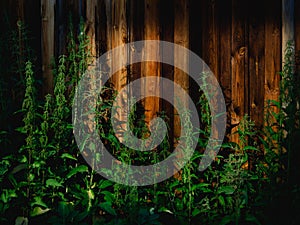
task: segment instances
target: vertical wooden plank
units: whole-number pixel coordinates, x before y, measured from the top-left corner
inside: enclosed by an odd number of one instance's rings
[[[267,108],[269,100],[274,100],[278,101],[280,91],[279,87],[280,77],[279,72],[281,69],[281,18],[277,16],[281,14],[281,1],[267,0],[265,4],[269,6],[271,3],[273,7],[267,7],[265,9],[265,62],[264,93],[264,100],[265,108]],[[273,110],[278,111],[278,108],[274,107]]]
[[[41,15],[40,11],[41,7],[40,1],[31,0],[27,0],[25,6],[25,11],[24,13],[26,25],[28,26],[29,30],[29,35],[30,37],[28,41],[29,46],[32,47],[32,53],[30,49],[26,50],[31,52],[29,53],[35,58],[34,63],[37,70],[37,71],[41,71]],[[39,73],[37,75],[39,80],[43,79],[42,78],[41,75],[43,74]]]
[[[107,31],[107,50],[111,50],[112,48],[112,1],[110,0],[105,0],[106,15],[106,19],[107,25],[106,23]]]
[[[96,0],[88,0],[86,3],[86,31],[89,38],[89,42],[90,46],[89,45],[91,55],[94,59],[95,61],[96,59],[96,54],[97,56],[96,49],[96,34],[95,30],[96,22],[96,17],[95,13],[97,2]]]
[[[257,126],[261,127],[263,123],[264,100],[264,87],[265,65],[265,17],[264,19],[265,12],[265,8],[269,7],[269,5],[264,6],[264,2],[257,0],[253,0],[249,6],[249,16],[248,14],[249,22],[249,49],[248,53],[249,61],[249,94],[250,100],[249,105],[245,106],[250,108],[250,116]]]
[[[128,13],[130,18],[129,20],[131,21],[128,21],[130,25],[129,30],[129,36],[130,42],[140,41],[144,39],[144,0],[130,0],[129,3],[130,7]],[[129,82],[132,82],[142,77],[141,76],[142,63],[136,63],[134,64],[130,64],[129,71],[130,69],[129,78]],[[143,49],[143,46],[138,46],[134,44],[131,45],[130,58],[131,62],[137,59],[132,58],[135,57],[137,52],[138,53],[142,54],[141,53]],[[141,103],[140,101],[136,106],[137,120],[139,120],[144,114],[144,108]],[[131,90],[130,97],[135,96],[140,96],[141,94],[141,88],[136,86],[135,90]],[[138,82],[140,81],[135,81]]]
[[[112,0],[112,21],[112,40],[111,38],[112,49],[118,47],[122,47],[119,51],[112,55],[112,66],[121,64],[122,69],[118,71],[113,75],[112,80],[113,85],[116,91],[120,92],[123,87],[127,85],[127,69],[126,65],[127,61],[127,52],[125,48],[125,45],[128,41],[126,12],[127,8],[127,0]],[[127,105],[128,95],[123,92],[123,94],[117,103],[119,107],[118,114],[115,118],[119,121],[121,121],[120,126],[116,129],[120,129],[118,130],[116,135],[120,138],[122,138],[123,131],[125,127],[125,121],[127,121]]]
[[[158,80],[161,75],[160,67],[161,68],[159,63],[155,62],[144,62],[142,70],[142,77],[153,76],[157,77],[157,82],[149,82],[146,80],[142,85],[143,90],[142,91],[142,96],[146,97],[144,100],[143,102],[145,110],[145,121],[148,126],[149,122],[156,116],[159,111],[159,98],[155,97],[147,97],[152,95],[159,96],[160,92],[159,93],[160,88]],[[160,40],[160,34],[159,11],[159,0],[145,0],[144,25],[144,40]],[[145,44],[144,49],[145,47],[145,55],[146,53],[145,59],[147,59],[147,52],[152,53],[150,54],[155,54],[157,58],[160,57],[160,51],[159,46],[150,44]]]
[[[174,42],[174,18],[175,13],[174,6],[174,0],[164,0],[162,2],[160,14],[161,16],[161,40],[170,42]],[[169,142],[170,147],[172,148],[174,143],[174,109],[173,105],[166,101],[161,100],[161,110],[164,112],[165,120],[169,127],[170,128],[168,132]],[[174,79],[174,68],[172,65],[162,64],[161,67],[163,77],[169,79],[173,81]],[[170,62],[174,63],[174,49],[171,49],[167,52],[166,49],[162,49],[161,54],[164,58],[168,59]],[[173,87],[169,87],[169,93],[173,93],[174,90]],[[164,97],[162,94],[162,100]]]
[[[174,43],[182,46],[189,49],[189,0],[181,1],[183,0],[175,0],[174,3],[175,7],[174,8],[175,12],[174,14],[175,18],[174,19]],[[176,67],[174,69],[174,82],[179,85],[187,92],[189,91],[189,75],[184,72]],[[183,55],[175,49],[174,52],[174,61],[175,65],[180,65],[188,71],[189,64],[189,60],[188,55]],[[181,136],[181,128],[180,124],[181,122],[178,114],[175,114],[174,110],[174,138],[177,139]],[[188,99],[183,99],[182,96],[174,96],[174,101],[180,101],[179,105],[182,105],[182,107],[188,107]]]
[[[295,43],[294,24],[294,0],[282,0],[282,62],[284,62],[284,54],[286,47],[288,41],[292,41],[292,45],[293,44]]]
[[[232,9],[231,8],[231,4],[227,1],[219,0],[216,2],[219,16],[218,18],[219,26],[219,55],[218,59],[219,67],[219,82],[224,94],[225,101],[227,108],[231,103],[231,46],[231,13]],[[227,118],[227,125],[231,124],[230,123],[230,116],[228,113]]]
[[[218,31],[218,27],[217,23],[218,23],[216,7],[216,1],[214,0],[207,0],[202,2],[201,12],[203,16],[202,25],[202,56],[205,62],[210,68],[211,70],[217,78],[219,78],[218,67]]]
[[[190,0],[190,19],[189,24],[190,30],[189,35],[190,33],[190,49],[200,57],[203,58],[202,49],[203,48],[202,43],[203,36],[202,33],[203,33],[202,28],[203,20],[207,18],[204,17],[206,16],[201,13],[199,13],[199,11],[201,12],[202,5],[202,1],[196,0]],[[196,83],[191,77],[189,83],[189,88],[190,96],[195,104],[199,102],[200,94],[199,87]],[[200,112],[200,107],[197,107],[198,111],[198,115],[192,115],[194,116],[198,116]]]
[[[18,21],[20,21],[24,22],[24,12],[25,14],[24,9],[24,0],[18,0],[17,3],[17,11]]]
[[[130,26],[129,30],[130,28],[129,36],[130,42],[133,42],[143,40],[143,34],[144,14],[143,15],[144,7],[144,1],[140,0],[131,0],[130,3],[130,22],[129,20]],[[130,81],[132,81],[140,78],[141,70],[141,63],[137,63],[130,66]],[[131,49],[132,53],[136,51],[140,53],[143,49],[138,49],[137,50],[136,45],[133,45]],[[139,92],[141,91],[139,90],[135,90]],[[133,54],[131,54],[132,58]],[[134,93],[137,94],[139,93]]]
[[[247,49],[245,37],[245,17],[246,9],[241,1],[237,0],[232,0],[232,58],[231,56],[232,76],[231,82],[232,96],[231,94],[232,103],[230,109],[232,130],[231,131],[231,141],[238,142],[238,135],[234,134],[237,130],[237,126],[245,113],[245,66],[246,57],[247,53]]]
[[[107,51],[107,22],[106,9],[105,0],[100,0],[97,2],[96,9],[96,26],[95,30],[96,36],[96,44],[97,56],[101,56],[103,54]]]
[[[54,33],[54,22],[55,16],[54,18],[55,13],[54,11],[56,0],[41,0],[41,4],[42,32],[42,69],[44,82],[43,89],[44,94],[49,93],[53,93],[53,76],[52,71],[50,67],[51,59],[54,55],[54,42],[55,38]]]

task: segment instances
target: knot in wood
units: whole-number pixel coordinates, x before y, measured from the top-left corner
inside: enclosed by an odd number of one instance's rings
[[[246,51],[246,47],[242,47],[238,50],[238,54],[241,56],[244,56]]]

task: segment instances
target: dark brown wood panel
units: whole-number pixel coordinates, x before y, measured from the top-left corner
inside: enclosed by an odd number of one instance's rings
[[[220,85],[223,91],[224,96],[227,107],[227,110],[230,109],[231,101],[231,93],[232,95],[231,86],[231,44],[232,46],[231,37],[232,32],[231,21],[231,11],[232,9],[230,4],[228,4],[228,1],[218,0],[217,3],[218,10],[219,30],[219,55],[218,59],[219,67],[218,76]],[[228,126],[230,123],[229,118],[230,120],[229,114],[227,114]]]
[[[55,29],[55,8],[56,0],[42,0],[41,3],[41,8],[42,30],[41,29],[42,36],[42,69],[44,81],[44,93],[52,93],[53,91],[53,86],[54,84],[52,71],[50,66],[51,64],[52,57],[54,56],[54,48],[55,32],[54,27]]]
[[[249,37],[248,57],[249,63],[249,68],[248,79],[249,85],[245,84],[245,90],[249,98],[249,102],[247,106],[249,107],[249,112],[252,119],[256,124],[257,126],[261,126],[263,122],[263,115],[264,101],[263,97],[264,95],[264,87],[265,53],[264,49],[265,43],[265,6],[263,1],[257,0],[253,0],[249,5],[248,15],[249,21]]]
[[[144,40],[160,40],[160,27],[161,29],[160,23],[159,8],[160,4],[160,0],[145,0],[144,25]],[[145,109],[145,120],[148,125],[151,120],[156,117],[157,114],[160,110],[160,102],[158,97],[149,97],[153,95],[159,96],[159,91],[160,89],[158,81],[156,82],[150,82],[146,79],[142,86],[142,96],[146,97],[143,102],[143,105]],[[142,77],[153,76],[157,76],[158,79],[161,75],[161,65],[156,62],[144,62],[142,69]],[[151,54],[155,54],[158,59],[161,53],[158,45],[148,44],[144,46],[146,56],[145,58],[147,61],[147,51]]]
[[[169,10],[170,8],[174,9],[174,0],[166,0],[161,2],[160,17],[162,27],[161,28],[161,38],[163,41],[174,42],[174,18],[175,10]],[[161,111],[165,114],[165,120],[167,123],[169,127],[169,131],[168,133],[169,137],[173,137],[174,137],[174,109],[172,105],[166,101],[162,100],[160,102]],[[174,67],[171,65],[163,64],[161,65],[162,75],[163,77],[172,80],[174,80]],[[163,49],[161,53],[163,57],[168,59],[169,61],[174,62],[174,52],[173,50],[167,51]],[[171,141],[170,145],[173,146],[173,141],[175,141],[171,138],[170,141]],[[170,88],[169,93],[173,93],[173,89],[169,87]],[[164,98],[163,94],[161,98]]]
[[[174,0],[175,7],[174,16],[175,16],[174,21],[174,43],[178,45],[182,46],[188,49],[190,45],[189,38],[189,7],[190,1]],[[174,70],[174,82],[179,85],[188,93],[189,89],[189,75],[183,71],[175,67]],[[174,64],[179,65],[187,70],[189,69],[188,55],[189,54],[185,55],[175,50],[174,53]],[[181,122],[178,114],[176,110],[174,110],[174,138],[176,139],[181,136]],[[186,99],[182,96],[174,96],[174,102],[179,100],[179,105],[183,107],[188,107],[188,99]]]
[[[279,1],[274,2],[273,0],[267,0],[266,5],[271,5],[272,3],[273,7],[266,7],[265,12],[265,43],[264,47],[265,55],[264,88],[264,99],[265,109],[268,105],[268,100],[278,100],[279,92],[279,87],[280,77],[279,73],[281,69],[281,18],[278,16],[281,12],[281,2]],[[276,110],[276,108],[273,109]]]
[[[282,0],[251,1],[227,0],[205,0],[201,1],[193,0],[174,1],[144,0],[72,0],[68,1],[58,0],[42,0],[33,8],[34,0],[28,4],[23,1],[10,0],[1,2],[1,15],[6,18],[11,29],[16,28],[18,19],[25,21],[34,37],[35,50],[40,59],[41,68],[40,72],[44,79],[43,89],[45,93],[52,92],[53,86],[52,72],[50,67],[51,57],[66,53],[67,37],[69,30],[69,17],[71,13],[74,25],[74,35],[77,36],[80,18],[85,19],[87,32],[90,38],[93,56],[99,56],[111,49],[129,42],[146,39],[157,40],[163,40],[177,43],[189,48],[195,52],[207,63],[218,79],[223,91],[228,108],[228,126],[234,129],[229,133],[234,133],[241,118],[247,113],[259,126],[263,125],[263,113],[268,99],[278,99],[280,78],[278,73],[281,69],[282,29]],[[190,94],[196,102],[199,97],[199,88],[180,71],[168,65],[164,65],[154,62],[136,64],[118,71],[112,80],[117,91],[129,81],[152,75],[165,77],[179,83],[185,90],[189,89]],[[175,124],[173,107],[164,101],[148,96],[143,102],[147,123],[160,111],[165,111],[168,119],[171,132],[175,132],[177,137],[179,133],[179,120],[175,117]],[[300,0],[295,0],[295,19],[294,23],[296,52],[300,50]],[[145,83],[140,92],[145,96],[151,93],[158,94],[159,90],[158,83]],[[158,57],[165,54],[170,58],[174,56],[174,52],[163,52],[156,46],[151,46],[148,51],[154,51]],[[127,60],[128,53],[124,52],[117,59]],[[233,136],[231,140],[237,140],[237,136]],[[36,15],[30,12],[34,9]],[[115,62],[112,57],[109,62]],[[132,48],[136,51],[143,50]]]
[[[231,61],[232,70],[231,79],[231,88],[232,94],[231,96],[232,104],[230,108],[231,124],[233,126],[238,125],[240,121],[243,116],[247,111],[246,103],[247,101],[246,91],[245,84],[245,78],[247,75],[246,66],[247,60],[248,48],[247,43],[245,39],[246,35],[246,15],[247,9],[244,2],[237,0],[232,0],[232,33],[231,38],[232,38]],[[232,134],[232,141],[238,142],[238,138],[237,134],[233,134],[238,130],[234,127],[231,132]]]

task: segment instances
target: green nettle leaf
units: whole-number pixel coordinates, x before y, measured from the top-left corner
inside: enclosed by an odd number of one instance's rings
[[[225,205],[225,201],[223,196],[221,195],[219,196],[218,197],[221,207],[222,205],[224,207]]]
[[[99,206],[105,211],[110,214],[114,216],[118,215],[117,214],[115,210],[115,209],[112,208],[112,206],[111,202],[102,202],[104,203],[100,203]]]
[[[49,187],[49,186],[56,187],[63,187],[62,184],[57,181],[58,180],[52,179],[48,179],[46,182],[46,186]]]
[[[245,146],[243,149],[244,151],[249,150],[255,151],[259,151],[260,150],[256,147],[252,146]]]
[[[88,167],[85,165],[81,165],[77,167],[72,169],[67,175],[66,178],[68,179],[75,175],[75,174],[80,173],[88,172]]]
[[[201,213],[201,211],[197,208],[195,208],[192,213],[193,218],[194,217]]]
[[[28,166],[27,164],[19,164],[18,166],[14,167],[12,171],[11,170],[11,174],[15,174],[22,170],[26,169]]]
[[[100,189],[104,189],[108,187],[113,185],[113,183],[109,180],[101,180],[99,187]]]
[[[108,191],[103,191],[100,193],[105,195],[104,196],[105,201],[110,202],[112,202],[114,198],[114,194]]]
[[[64,158],[70,159],[76,161],[77,161],[77,158],[76,158],[70,154],[68,153],[63,153],[61,156],[61,158],[65,159]]]
[[[218,194],[223,193],[227,195],[230,195],[234,193],[235,192],[235,188],[231,186],[222,186],[218,188],[218,193],[220,193]]]
[[[31,213],[30,214],[31,217],[33,217],[41,215],[51,210],[49,208],[43,209],[40,207],[35,207]]]
[[[34,196],[34,201],[35,202],[31,203],[31,207],[32,206],[36,205],[41,206],[45,208],[47,208],[47,206],[43,201],[40,196],[36,196],[35,198]]]

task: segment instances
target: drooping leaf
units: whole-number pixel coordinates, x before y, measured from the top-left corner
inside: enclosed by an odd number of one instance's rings
[[[35,207],[30,214],[31,217],[33,217],[41,215],[51,210],[49,208],[43,209],[40,207]]]
[[[65,159],[64,158],[70,159],[76,161],[77,161],[77,158],[76,158],[70,154],[68,153],[63,153],[61,156],[61,158]]]
[[[260,150],[256,147],[252,146],[245,146],[243,149],[244,151],[249,150],[255,151],[259,151]]]
[[[88,167],[85,165],[80,165],[80,166],[73,168],[66,176],[67,179],[71,178],[73,176],[78,173],[81,173],[88,172]]]

